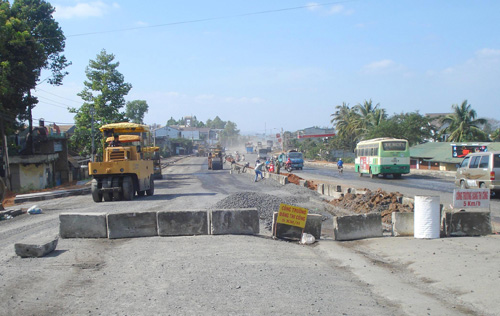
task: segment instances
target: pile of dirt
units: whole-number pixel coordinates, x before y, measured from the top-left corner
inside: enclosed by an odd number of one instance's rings
[[[57,186],[50,188],[43,189],[37,190],[33,190],[25,193],[27,194],[31,193],[46,192],[61,190],[66,190],[83,188],[87,185],[86,184],[78,185],[78,181],[74,180],[74,181],[66,183],[62,185]],[[3,204],[4,207],[10,207],[15,205],[14,201],[17,194],[17,193],[7,190]]]
[[[343,197],[331,201],[330,204],[341,208],[348,209],[359,214],[363,214],[376,212],[381,213],[383,223],[392,224],[392,212],[413,212],[413,205],[404,205],[400,203],[403,195],[398,192],[393,192],[389,193],[380,189],[373,191],[364,188],[365,194],[356,194],[346,193]]]

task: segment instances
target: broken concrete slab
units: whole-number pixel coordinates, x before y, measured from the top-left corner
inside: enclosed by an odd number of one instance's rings
[[[321,238],[321,234],[322,216],[318,214],[308,214],[305,227],[303,229],[299,227],[284,224],[276,223],[278,212],[274,212],[273,215],[272,234],[278,238],[294,239],[297,240],[301,238],[302,232],[310,234],[314,236],[317,241]]]
[[[367,238],[382,237],[383,233],[381,217],[380,213],[372,213],[368,214],[333,217],[334,232],[335,240],[341,241]]]
[[[484,236],[492,233],[491,216],[490,212],[470,212],[463,211],[454,213],[448,212],[443,214],[443,231],[446,236]]]
[[[132,212],[130,213],[121,213],[107,214],[107,223],[108,239],[122,238],[145,237],[158,236],[157,227],[157,212]]]
[[[23,258],[34,257],[42,257],[50,253],[56,249],[58,242],[58,238],[57,236],[53,238],[42,238],[35,242],[23,243],[17,243],[14,245],[15,249],[15,253],[19,256]]]
[[[210,232],[213,235],[231,234],[252,235],[259,233],[259,216],[256,208],[248,208],[246,209],[235,209],[213,210],[209,210]]]
[[[59,235],[63,238],[107,238],[107,234],[106,213],[61,213],[59,216],[60,223],[59,228]]]
[[[205,210],[194,210],[190,211],[160,211],[157,213],[158,231],[158,236],[175,236],[198,235],[205,235],[209,234],[208,227],[208,212]]]
[[[410,212],[403,212],[405,213],[397,212],[392,212],[392,235],[397,237],[398,236],[414,236],[414,213]]]

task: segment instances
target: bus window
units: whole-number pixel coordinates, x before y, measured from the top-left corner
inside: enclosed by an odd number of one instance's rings
[[[374,156],[378,156],[378,148],[377,146],[374,150]]]
[[[406,142],[402,141],[384,141],[386,142],[382,142],[383,150],[386,151],[405,151],[406,149]]]
[[[370,148],[370,156],[374,156],[374,148]]]

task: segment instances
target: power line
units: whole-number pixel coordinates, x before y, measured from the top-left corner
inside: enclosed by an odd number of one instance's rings
[[[59,122],[49,121],[42,118],[43,119],[38,119],[34,118],[31,120],[35,120],[38,121],[43,120],[45,122],[58,124],[65,125],[73,125],[76,123],[72,122],[71,123]]]
[[[65,100],[76,103],[81,104],[83,103],[78,101],[77,101],[67,98],[60,96],[56,94],[52,93],[48,91],[37,87],[36,90],[39,90],[52,95]]]
[[[173,26],[177,25],[198,23],[217,20],[231,19],[232,18],[260,15],[282,12],[295,10],[299,10],[309,8],[321,7],[329,5],[339,4],[353,2],[358,0],[346,0],[344,1],[338,1],[322,3],[314,3],[306,5],[300,6],[268,10],[237,14],[225,16],[206,18],[197,19],[174,22],[153,25],[147,26],[141,26],[129,28],[125,28],[113,30],[82,33],[76,34],[66,35],[66,38],[102,34],[144,29],[162,27]]]

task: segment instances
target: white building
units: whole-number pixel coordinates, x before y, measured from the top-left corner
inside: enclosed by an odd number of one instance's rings
[[[180,130],[177,129],[170,126],[165,126],[154,130],[154,132],[153,136],[157,138],[168,138],[170,139],[179,138],[181,137],[181,133]]]

